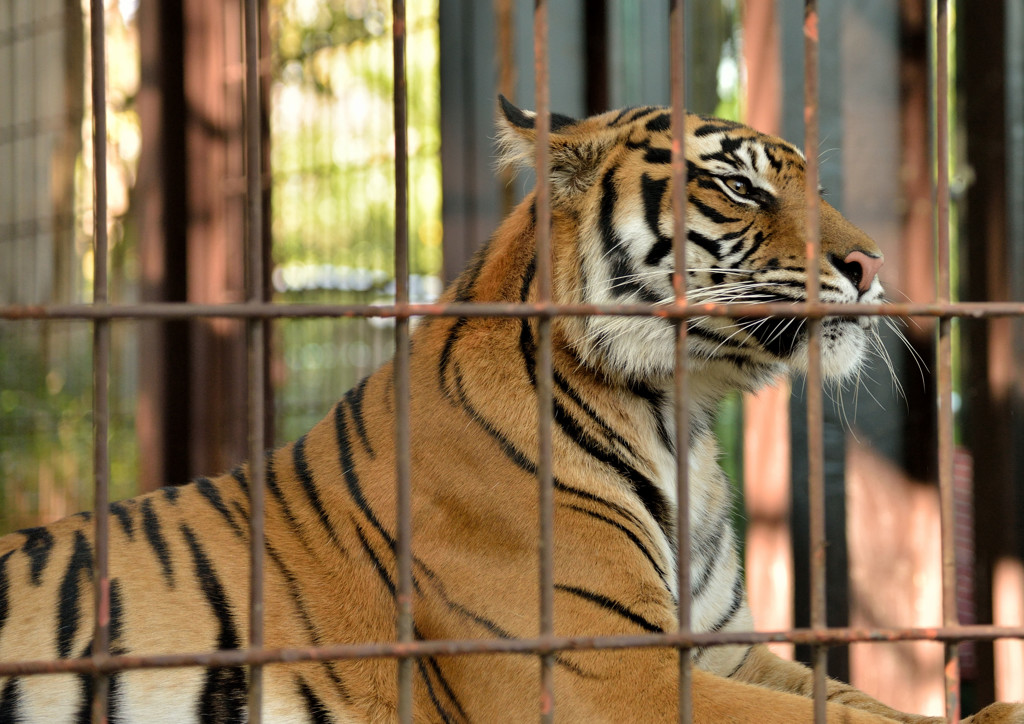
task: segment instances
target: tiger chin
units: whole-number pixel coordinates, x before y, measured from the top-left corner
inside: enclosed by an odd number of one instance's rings
[[[532,638],[538,634],[537,321],[511,318],[435,317],[416,325],[410,357],[414,608],[416,639]],[[553,319],[554,630],[557,636],[631,635],[675,630],[677,604],[672,386],[674,328],[663,319],[598,316]],[[269,649],[396,640],[395,414],[393,368],[389,362],[352,389],[306,435],[266,456],[265,643]],[[242,648],[248,639],[249,469],[243,464],[231,472],[110,505],[111,652],[151,654]],[[669,112],[645,106],[578,120],[553,114],[550,139],[553,281],[555,302],[671,304],[673,274]],[[798,303],[804,299],[804,158],[796,147],[734,123],[690,114],[687,118],[687,290],[690,303]],[[740,631],[752,628],[730,515],[732,505],[710,422],[719,398],[733,389],[753,390],[806,362],[807,332],[800,320],[706,317],[688,319],[687,350],[690,379],[690,602],[696,631]],[[92,521],[83,514],[0,538],[0,661],[88,656],[92,633]],[[565,722],[677,721],[678,653],[671,649],[641,648],[610,651],[562,651],[554,656],[555,712]],[[692,703],[695,722],[808,722],[813,720],[809,669],[777,658],[759,645],[695,648]],[[538,712],[538,657],[509,654],[417,658],[412,671],[415,721],[529,721]],[[397,712],[396,664],[387,658],[270,664],[263,671],[264,717],[273,722],[391,721]],[[247,718],[245,668],[116,671],[110,677],[110,721],[243,721]],[[517,206],[442,299],[446,302],[531,302],[537,299],[534,195]],[[821,298],[827,302],[879,302],[877,245],[821,201]],[[77,675],[0,677],[0,722],[87,718],[91,680]],[[856,374],[874,331],[866,319],[839,317],[822,322],[823,370],[833,380]],[[827,710],[830,722],[942,721],[896,712],[845,684],[829,681]],[[500,99],[499,128],[505,164],[528,162],[534,155],[535,117]],[[985,709],[974,722],[1024,722],[1024,706],[1003,704]]]

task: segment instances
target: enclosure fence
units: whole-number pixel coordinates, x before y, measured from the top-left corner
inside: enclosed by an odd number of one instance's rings
[[[94,116],[94,301],[88,305],[1,306],[0,320],[91,320],[94,332],[95,628],[92,656],[81,659],[0,662],[0,676],[75,672],[94,676],[93,721],[106,721],[109,674],[135,668],[249,666],[249,720],[262,721],[262,666],[273,663],[392,657],[398,666],[399,720],[412,721],[412,663],[417,657],[510,653],[539,656],[538,715],[551,722],[558,707],[551,670],[555,651],[667,647],[679,650],[679,720],[688,721],[692,714],[689,649],[716,645],[788,642],[813,645],[815,720],[824,723],[827,647],[855,642],[926,640],[945,644],[946,719],[958,720],[960,704],[958,642],[1024,637],[1024,626],[958,625],[954,552],[952,318],[1024,317],[1024,302],[950,303],[949,67],[950,10],[948,0],[933,0],[932,42],[935,70],[931,92],[938,298],[934,303],[823,304],[817,274],[808,274],[806,303],[724,305],[688,303],[685,290],[686,176],[684,125],[684,1],[671,1],[672,172],[675,252],[675,305],[557,305],[551,302],[551,215],[548,183],[550,118],[548,50],[548,2],[535,0],[534,20],[538,191],[537,200],[538,301],[533,304],[415,304],[409,302],[408,159],[405,66],[405,2],[393,2],[394,102],[397,213],[395,227],[396,293],[393,305],[283,305],[264,302],[261,193],[259,0],[245,0],[245,43],[248,290],[246,303],[219,305],[176,303],[112,305],[107,296],[105,63],[103,1],[91,0],[92,88]],[[688,392],[685,320],[698,316],[802,318],[808,320],[810,344],[807,378],[811,527],[811,627],[778,632],[700,633],[691,630],[688,596],[680,596],[677,631],[658,634],[587,637],[553,636],[552,318],[561,315],[655,316],[674,321],[676,330],[675,407],[678,493],[678,561],[689,561],[687,440],[689,435],[685,402]],[[111,324],[119,320],[161,319],[231,318],[246,321],[249,383],[249,457],[251,461],[251,572],[248,648],[194,654],[112,655],[109,650],[110,582],[108,575],[108,380]],[[264,471],[263,467],[265,338],[270,319],[303,317],[383,317],[396,319],[395,385],[398,506],[397,641],[267,650],[263,641]],[[413,609],[409,402],[409,322],[416,316],[537,318],[539,322],[537,377],[539,422],[540,568],[540,627],[533,639],[413,640]],[[823,317],[852,315],[935,317],[939,320],[937,358],[942,555],[943,625],[935,628],[828,628],[826,621],[821,348]],[[804,1],[807,265],[815,268],[821,255],[818,213],[818,12],[815,0]],[[689,591],[689,566],[678,565],[678,591]]]

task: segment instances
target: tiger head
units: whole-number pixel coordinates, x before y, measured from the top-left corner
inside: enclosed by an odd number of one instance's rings
[[[598,304],[645,303],[674,304],[672,234],[670,113],[667,108],[645,107],[609,112],[579,121],[553,113],[551,118],[550,161],[555,301],[563,303]],[[805,247],[805,158],[799,149],[783,140],[725,120],[689,114],[685,121],[688,195],[687,291],[689,302],[739,304],[804,301],[807,270]],[[806,369],[808,328],[804,319],[697,317],[688,321],[690,369],[704,370],[727,386],[754,390],[788,369]],[[582,361],[608,373],[636,380],[665,380],[674,370],[674,328],[667,319],[604,316],[556,320]],[[820,200],[820,296],[823,302],[882,302],[883,290],[876,274],[883,261],[879,247],[824,200]],[[825,317],[822,326],[822,368],[827,379],[841,380],[856,373],[876,335],[873,318]],[[500,98],[499,134],[504,164],[533,164],[536,117]]]

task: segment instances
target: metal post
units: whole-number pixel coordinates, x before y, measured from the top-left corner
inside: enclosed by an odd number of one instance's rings
[[[540,597],[540,635],[542,639],[553,635],[554,600],[553,553],[553,476],[552,453],[553,383],[551,320],[546,314],[538,319],[537,370],[538,423],[538,468],[540,532],[539,545]],[[538,303],[549,304],[552,297],[550,178],[549,169],[550,109],[548,22],[548,6],[546,0],[535,0],[534,21],[534,50],[536,117],[536,244]],[[554,696],[553,653],[541,654],[541,685],[540,706],[541,722],[554,722],[555,701]]]
[[[253,317],[246,322],[248,389],[248,455],[250,462],[250,513],[249,517],[250,551],[249,646],[253,650],[263,649],[264,643],[264,550],[265,464],[263,449],[265,442],[264,356],[267,320]],[[246,0],[244,10],[245,113],[244,118],[245,129],[247,238],[246,237],[248,301],[252,303],[264,302],[262,236],[263,230],[262,206],[260,94],[259,0]],[[263,670],[261,666],[255,665],[249,667],[248,698],[248,721],[258,724],[262,719]]]
[[[94,435],[95,528],[94,539],[95,552],[94,589],[95,620],[92,654],[95,659],[101,660],[109,654],[110,585],[109,576],[109,478],[110,468],[108,456],[110,320],[99,316],[94,322],[93,348],[94,370],[93,403]],[[92,78],[94,191],[94,306],[101,307],[108,303],[107,175],[106,170],[107,143],[104,4],[101,0],[92,0],[90,33]],[[96,672],[93,679],[92,722],[107,722],[108,674]]]
[[[686,268],[688,185],[686,158],[686,129],[685,0],[673,0],[670,9],[671,108],[672,148],[671,154],[674,258],[673,285],[676,305],[685,308],[687,301]],[[689,491],[689,381],[687,359],[687,320],[677,320],[674,383],[674,406],[677,494],[676,541],[678,606],[677,625],[679,633],[688,633],[691,629]],[[692,721],[692,662],[689,648],[681,647],[679,651],[678,720],[683,724]]]

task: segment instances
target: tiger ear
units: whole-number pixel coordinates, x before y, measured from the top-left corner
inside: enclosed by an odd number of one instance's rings
[[[553,193],[562,197],[584,192],[593,182],[606,145],[589,133],[580,133],[580,126],[585,122],[560,114],[552,113],[550,119],[550,175]],[[536,113],[521,109],[499,94],[498,136],[499,152],[499,165],[503,168],[533,168],[536,157]]]

